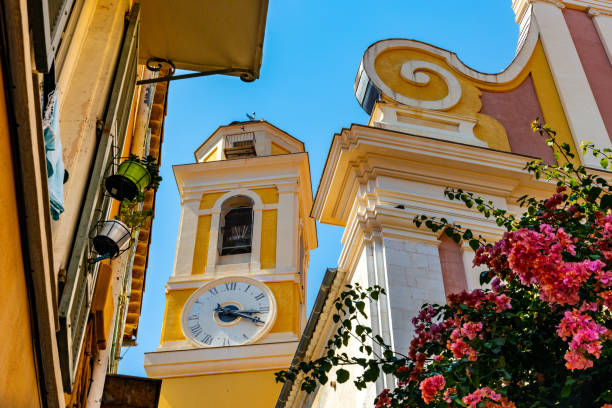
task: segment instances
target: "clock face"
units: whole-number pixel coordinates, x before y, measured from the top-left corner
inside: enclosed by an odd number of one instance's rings
[[[198,345],[204,347],[215,347],[248,344],[256,341],[266,334],[273,325],[276,315],[276,303],[273,295],[268,287],[260,281],[251,278],[241,277],[225,277],[208,283],[196,291],[188,300],[183,310],[182,321],[182,328],[185,336]]]

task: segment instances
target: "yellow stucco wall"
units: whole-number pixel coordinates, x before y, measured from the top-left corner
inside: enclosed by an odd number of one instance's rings
[[[200,204],[200,209],[212,209],[216,201],[227,192],[218,192],[216,193],[204,194],[201,199]]]
[[[260,197],[261,198],[263,203],[266,204],[271,204],[278,203],[278,192],[276,188],[272,187],[270,188],[265,188],[253,189],[252,191],[256,192]]]
[[[204,274],[207,261],[211,221],[211,215],[200,215],[198,218],[198,224],[196,237],[196,241],[192,266],[192,274]]]
[[[290,151],[277,144],[273,142],[271,142],[271,154],[274,155],[288,154],[291,152]]]
[[[260,257],[260,261],[261,269],[270,269],[275,268],[276,264],[277,228],[277,210],[263,210],[262,215],[261,250]]]
[[[275,267],[276,263],[276,247],[277,209],[262,210],[262,224],[260,260],[262,269],[271,269]],[[198,217],[198,223],[192,268],[192,274],[204,274],[207,258],[210,237],[211,215],[202,215]],[[273,187],[261,188],[251,190],[258,194],[264,204],[274,204],[278,203],[278,194],[277,189]],[[219,198],[228,192],[218,192],[203,195],[200,201],[199,209],[211,209]]]
[[[173,341],[184,340],[185,338],[181,328],[181,315],[183,307],[189,297],[196,289],[185,289],[183,290],[177,290],[169,291],[166,295],[166,306],[161,338],[162,343],[168,341]]]
[[[535,49],[529,64],[530,71],[533,78],[533,82],[537,97],[539,101],[542,113],[544,117],[543,120],[555,130],[560,143],[568,143],[578,162],[578,155],[561,103],[543,48],[539,40]]]
[[[206,162],[214,161],[217,160],[217,156],[218,148],[216,147],[213,149],[212,149],[204,159],[203,161]]]
[[[274,295],[277,303],[277,316],[276,321],[270,332],[292,332],[299,334],[299,306],[300,301],[298,284],[292,281],[280,281],[276,282],[265,282]],[[162,342],[186,340],[181,328],[181,315],[184,305],[190,296],[194,293],[196,289],[170,290],[166,296],[166,307],[161,338]]]
[[[3,219],[0,223],[0,240],[3,244],[3,250],[0,259],[0,280],[5,295],[0,310],[0,327],[7,334],[0,349],[0,405],[8,407],[36,407],[40,406],[37,378],[30,323],[30,314],[20,236],[13,163],[2,74],[0,69],[0,207],[3,212]]]
[[[159,408],[181,408],[186,407],[201,408],[273,408],[283,385],[274,381],[274,370],[223,374],[215,374],[203,376],[164,379],[162,384]]]

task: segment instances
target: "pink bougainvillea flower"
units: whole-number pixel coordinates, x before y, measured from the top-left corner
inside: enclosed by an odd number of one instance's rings
[[[565,311],[563,318],[557,327],[557,334],[565,341],[569,340],[569,349],[564,356],[566,361],[566,367],[571,370],[578,369],[585,369],[593,366],[593,361],[587,358],[587,353],[596,358],[600,358],[602,347],[602,341],[610,336],[610,331],[605,327],[595,322],[591,316],[581,312],[581,310],[574,309]],[[590,304],[583,304],[582,308],[589,308]]]
[[[446,383],[444,376],[440,375],[435,375],[425,379],[420,383],[419,388],[421,391],[423,401],[428,404],[434,400],[436,394],[444,388]]]

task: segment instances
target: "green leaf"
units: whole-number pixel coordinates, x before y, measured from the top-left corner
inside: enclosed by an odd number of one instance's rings
[[[607,169],[609,164],[608,159],[605,157],[600,160],[600,164],[603,169]]]
[[[488,269],[487,271],[480,272],[480,278],[479,280],[481,285],[483,285],[489,283],[492,279],[490,276]]]
[[[600,205],[602,208],[603,209],[607,209],[612,208],[612,194],[606,194],[602,196],[600,200]]]
[[[340,383],[345,383],[350,378],[350,374],[349,371],[341,368],[339,369],[338,369],[336,373],[337,377],[337,382]]]
[[[475,251],[480,247],[480,243],[477,239],[473,239],[469,241],[469,243],[470,247]]]
[[[497,345],[497,346],[501,346],[505,344],[506,340],[505,338],[495,338],[494,340],[493,338],[493,343]]]

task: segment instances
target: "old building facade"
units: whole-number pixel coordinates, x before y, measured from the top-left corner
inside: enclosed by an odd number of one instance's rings
[[[120,211],[120,202],[109,195],[104,183],[130,153],[140,157],[151,155],[159,164],[169,81],[176,67],[206,74],[221,73],[240,77],[247,82],[259,77],[268,1],[240,2],[238,9],[214,2],[163,1],[99,0],[27,1],[7,0],[0,7],[0,124],[0,152],[3,170],[0,176],[0,205],[5,219],[0,223],[0,239],[4,255],[0,261],[0,272],[7,294],[2,301],[0,326],[9,335],[0,350],[0,405],[10,407],[94,407],[102,405],[106,374],[115,372],[120,348],[136,340],[151,232],[151,221],[132,231],[122,254],[97,253],[91,238],[99,232],[100,222],[112,220]],[[140,209],[153,209],[155,190],[146,190]],[[228,19],[236,23],[228,36]]]

